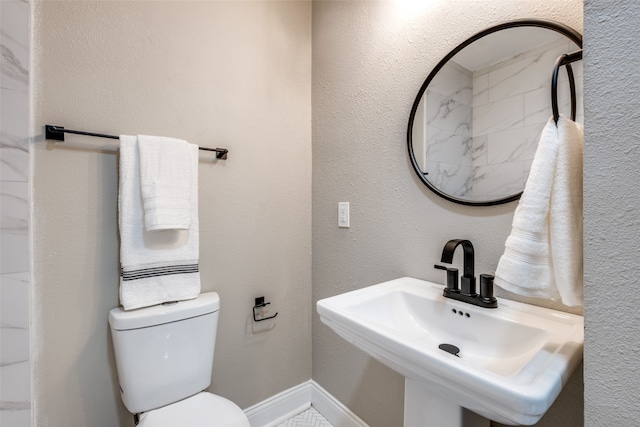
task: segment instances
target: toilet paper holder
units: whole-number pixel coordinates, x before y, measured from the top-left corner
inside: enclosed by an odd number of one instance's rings
[[[265,306],[270,304],[270,302],[265,302],[265,297],[263,296],[261,297],[255,298],[255,303],[253,307],[253,320],[256,322],[264,321],[266,320],[275,318],[278,314],[278,312],[277,312],[272,316],[260,318],[257,318],[256,310],[265,307]]]

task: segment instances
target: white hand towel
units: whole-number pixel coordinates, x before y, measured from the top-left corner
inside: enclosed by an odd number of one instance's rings
[[[557,126],[551,118],[543,130],[526,186],[514,215],[511,234],[506,240],[504,253],[500,259],[495,276],[495,284],[507,290],[521,295],[556,299],[560,297],[564,305],[582,305],[583,288],[582,225],[582,171],[583,127],[561,115]]]
[[[119,198],[120,259],[121,267],[120,290],[120,301],[125,310],[129,310],[161,303],[196,298],[200,292],[200,278],[198,270],[199,242],[197,168],[197,148],[192,160],[193,174],[189,193],[190,209],[190,228],[186,230],[170,230],[150,231],[146,230],[143,221],[143,208],[140,178],[140,164],[137,138],[133,136],[120,135]]]
[[[556,287],[560,295],[563,304],[570,306],[578,306],[583,305],[584,280],[583,275],[583,153],[584,149],[583,136],[583,127],[579,124],[561,116],[558,125],[558,138],[560,142],[554,173],[554,182],[551,194],[549,217],[549,229],[551,252]]]
[[[144,222],[147,230],[189,229],[191,220],[190,187],[194,181],[193,176],[197,176],[197,172],[193,167],[195,157],[197,165],[198,147],[185,141],[172,138],[138,135],[138,147],[140,162],[140,174],[144,213]]]

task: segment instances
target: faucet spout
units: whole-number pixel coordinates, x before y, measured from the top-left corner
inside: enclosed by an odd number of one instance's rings
[[[476,296],[476,289],[474,269],[474,251],[472,243],[468,240],[462,239],[453,239],[446,243],[442,253],[441,262],[452,263],[455,250],[460,244],[463,249],[463,275],[461,279],[461,287],[460,292],[466,295],[472,296]]]
[[[452,264],[453,260],[453,256],[456,248],[461,244],[463,248],[463,276],[470,277],[475,277],[474,268],[474,249],[472,244],[469,240],[461,239],[454,239],[448,241],[445,245],[442,253],[441,262]]]
[[[443,291],[443,296],[487,308],[494,308],[498,307],[497,301],[493,294],[493,275],[481,275],[480,295],[476,291],[476,280],[474,270],[474,249],[472,244],[469,240],[463,239],[452,239],[447,242],[444,247],[441,258],[441,262],[449,264],[453,263],[453,258],[455,251],[458,246],[462,246],[463,250],[463,274],[460,281],[460,287],[458,290],[457,275],[457,270],[452,268],[436,265],[436,268],[447,270],[447,286]]]

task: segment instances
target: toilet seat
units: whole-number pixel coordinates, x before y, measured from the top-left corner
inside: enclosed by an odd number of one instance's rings
[[[141,414],[138,427],[250,427],[249,421],[244,413],[236,404],[225,398],[206,392],[201,392],[187,399]]]

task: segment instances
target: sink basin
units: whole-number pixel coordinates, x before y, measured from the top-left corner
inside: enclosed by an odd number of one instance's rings
[[[534,425],[549,408],[582,358],[584,337],[583,317],[527,304],[501,299],[498,308],[492,309],[478,307],[442,296],[443,285],[417,279],[405,277],[321,300],[316,305],[322,321],[346,340],[408,379],[422,384],[444,399],[493,420],[510,425]]]

